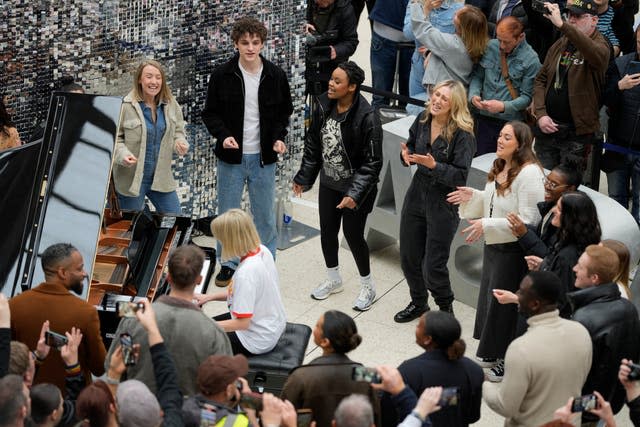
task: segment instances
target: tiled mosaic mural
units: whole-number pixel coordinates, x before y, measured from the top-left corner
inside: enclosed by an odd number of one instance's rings
[[[278,194],[287,194],[295,160],[299,159],[303,140],[304,71],[302,26],[305,18],[306,0],[60,0],[5,0],[0,3],[0,92],[7,95],[14,119],[23,140],[27,140],[37,124],[44,119],[51,91],[59,88],[60,77],[72,74],[88,93],[124,96],[131,88],[132,73],[142,58],[155,58],[166,67],[170,86],[185,114],[189,139],[192,149],[188,155],[176,162],[175,168],[180,184],[179,194],[184,212],[196,217],[210,216],[215,210],[215,159],[209,134],[199,118],[205,100],[209,75],[214,67],[228,59],[233,52],[230,30],[235,20],[242,16],[252,16],[264,21],[270,33],[263,54],[284,69],[289,74],[295,110],[287,143],[289,150],[278,165]]]

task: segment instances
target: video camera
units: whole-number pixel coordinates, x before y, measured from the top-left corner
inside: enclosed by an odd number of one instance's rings
[[[307,62],[326,62],[331,60],[331,51],[330,47],[331,43],[336,41],[338,37],[338,33],[337,29],[332,31],[327,31],[323,33],[313,32],[308,33],[306,37],[307,54],[306,58]]]

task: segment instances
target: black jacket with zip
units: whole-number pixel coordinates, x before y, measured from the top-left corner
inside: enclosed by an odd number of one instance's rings
[[[346,116],[345,120],[340,123],[343,144],[353,172],[344,195],[352,198],[359,207],[371,190],[375,189],[382,166],[382,127],[377,113],[360,93],[356,93],[353,104]],[[302,186],[305,192],[312,187],[323,165],[321,130],[332,111],[336,107],[337,101],[329,99],[326,92],[318,97],[313,98],[314,106],[311,124],[306,137],[303,157],[300,168],[294,178],[294,182]],[[321,185],[324,184],[321,176]]]
[[[203,121],[212,136],[216,138],[215,153],[218,158],[226,163],[240,164],[242,160],[245,92],[244,81],[239,65],[239,54],[236,54],[233,58],[216,68],[210,76],[206,103],[202,115]],[[290,89],[286,74],[281,68],[261,56],[263,67],[258,92],[258,97],[260,124],[260,143],[262,164],[269,164],[277,162],[277,153],[273,151],[273,145],[276,140],[285,140],[289,118],[293,111]],[[231,149],[223,148],[223,141],[230,136],[234,137],[240,149]]]

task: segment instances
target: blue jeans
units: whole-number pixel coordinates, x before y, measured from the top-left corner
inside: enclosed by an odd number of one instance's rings
[[[174,214],[181,215],[182,213],[179,200],[175,191],[169,192],[160,192],[151,190],[151,183],[145,184],[143,181],[140,191],[139,196],[135,197],[124,196],[118,193],[118,199],[120,204],[120,208],[124,210],[140,211],[145,208],[145,196],[148,197],[158,213],[163,214]]]
[[[632,206],[631,213],[636,222],[640,225],[640,155],[628,154],[624,156],[624,167],[607,173],[608,187],[609,196],[628,209],[629,195],[629,183],[631,183],[631,192]]]
[[[251,211],[255,225],[262,243],[269,249],[275,260],[277,241],[276,215],[274,206],[275,196],[275,179],[276,163],[261,166],[260,153],[256,154],[243,154],[242,164],[230,164],[218,159],[217,166],[217,201],[218,216],[233,208],[241,208],[241,203],[245,182],[248,187]],[[235,269],[239,262],[235,260],[226,260],[220,264]],[[221,257],[221,246],[218,242],[217,249],[218,257]]]
[[[410,71],[409,88],[409,95],[413,98],[424,100],[426,103],[427,95],[426,90],[422,84],[422,80],[424,73],[424,69],[423,64],[424,58],[416,49],[413,53],[412,58],[412,62]],[[407,113],[413,115],[418,116],[424,109],[424,107],[420,107],[409,103],[406,107]]]
[[[370,57],[373,88],[389,91],[393,91],[393,85],[396,68],[396,55],[398,48],[397,43],[382,37],[372,31],[371,42]],[[412,47],[400,48],[399,81],[399,94],[408,95],[408,85],[411,63],[411,56],[414,50]],[[372,106],[377,109],[384,106],[389,105],[389,99],[379,95],[373,95]]]
[[[157,154],[155,147],[153,145],[147,148],[147,153],[145,157],[144,171],[140,189],[138,196],[134,197],[118,194],[118,198],[121,209],[125,210],[140,211],[146,207],[145,202],[145,196],[148,197],[158,213],[165,214],[182,214],[180,203],[176,191],[166,192],[162,192],[151,190],[155,169],[155,153]]]

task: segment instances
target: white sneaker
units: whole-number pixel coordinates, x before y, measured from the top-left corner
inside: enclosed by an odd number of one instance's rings
[[[313,290],[311,294],[311,298],[318,300],[323,300],[327,298],[332,294],[342,292],[344,289],[341,281],[334,281],[327,279]]]
[[[492,368],[489,371],[486,375],[487,379],[491,382],[501,382],[504,376],[505,371],[504,366],[504,359],[498,359],[498,363]]]
[[[371,306],[375,299],[376,293],[372,285],[373,284],[362,284],[359,295],[353,304],[353,309],[360,311],[365,311],[371,308]]]

